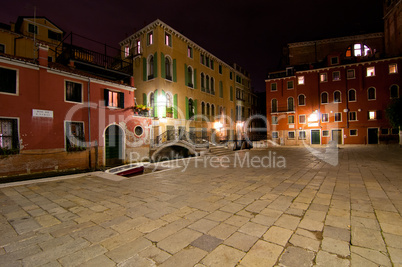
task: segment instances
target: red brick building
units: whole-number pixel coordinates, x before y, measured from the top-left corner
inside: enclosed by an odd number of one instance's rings
[[[399,130],[392,128],[387,119],[385,113],[386,108],[393,98],[399,98],[401,93],[401,67],[402,59],[401,55],[395,55],[395,46],[388,44],[384,47],[384,36],[390,36],[385,27],[385,33],[376,33],[289,44],[287,48],[287,65],[285,70],[270,73],[266,82],[267,117],[269,121],[268,132],[268,139],[284,145],[321,144],[327,144],[332,140],[340,144],[366,144],[397,143]],[[387,38],[392,41],[398,38]],[[400,2],[392,7],[400,6]],[[387,50],[392,47],[392,51]]]

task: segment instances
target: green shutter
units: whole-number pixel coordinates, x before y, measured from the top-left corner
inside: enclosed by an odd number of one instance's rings
[[[143,105],[147,106],[147,97],[146,93],[143,93]]]
[[[163,53],[161,53],[161,76],[162,78],[166,78],[165,62],[165,57]]]
[[[143,81],[146,81],[147,79],[147,62],[146,58],[143,58]]]
[[[194,86],[193,84],[195,90],[196,88],[197,90],[197,77],[196,72],[197,74],[195,67],[194,70],[194,74],[193,72],[194,78]]]
[[[154,95],[154,117],[158,117],[158,99],[157,101],[158,95],[158,90],[155,90]]]
[[[194,106],[194,116],[198,115],[197,114],[197,101],[196,98],[193,102]]]
[[[158,70],[157,72],[158,69],[157,64],[158,66],[157,61],[157,52],[155,52],[154,57],[154,78],[156,78],[158,74]]]
[[[166,101],[165,103],[161,103],[161,106],[159,111],[160,113],[160,117],[161,117],[165,118],[166,116]],[[164,90],[162,90],[162,94],[163,98],[161,98],[166,100],[166,95]]]
[[[122,92],[120,92],[118,93],[119,97],[119,106],[120,108],[124,108],[124,93]]]
[[[175,93],[173,101],[174,103],[173,102],[174,107],[173,114],[175,119],[179,118],[178,117],[178,95],[176,94]]]
[[[173,59],[173,81],[176,82],[177,82],[176,66],[176,59]]]
[[[189,110],[188,101],[188,97],[185,97],[185,106],[186,110],[185,108],[186,114],[186,120],[189,120]]]
[[[185,84],[187,87],[188,83],[188,71],[187,66],[185,63],[184,65],[185,71],[184,69],[185,73],[184,71],[185,79]]]

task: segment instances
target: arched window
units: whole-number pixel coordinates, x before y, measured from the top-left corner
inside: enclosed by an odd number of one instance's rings
[[[188,84],[186,84],[190,87],[193,87],[193,69],[189,66],[187,70],[188,78]]]
[[[396,85],[392,85],[390,88],[390,98],[399,98],[399,87]]]
[[[166,106],[167,108],[171,108],[173,105],[173,98],[171,93],[167,93],[166,96]]]
[[[376,91],[374,87],[370,87],[369,89],[368,87],[368,100],[375,100],[376,98]]]
[[[205,103],[203,102],[202,101],[201,106],[202,115],[205,115]]]
[[[346,57],[355,57],[368,56],[372,55],[372,52],[370,48],[366,45],[361,43],[355,43],[347,48],[346,55]]]
[[[148,80],[153,79],[154,77],[154,59],[153,55],[150,55],[149,59],[148,60]]]
[[[351,103],[352,102],[356,101],[356,90],[352,89],[351,88],[348,92],[348,99]]]
[[[166,79],[168,80],[172,80],[172,66],[171,61],[169,57],[165,57],[165,63]]]
[[[287,101],[288,103],[288,111],[294,111],[294,101],[293,97],[289,97]]]
[[[204,91],[205,91],[205,77],[204,73],[201,73],[201,90]]]
[[[341,101],[341,92],[339,91],[335,91],[334,94],[334,102],[336,103],[340,103]]]
[[[213,94],[215,94],[214,79],[215,78],[211,77],[211,94],[215,95]]]
[[[209,93],[210,93],[210,79],[208,75],[206,75],[206,92]]]
[[[208,102],[206,105],[206,115],[209,116],[210,114],[210,105]]]
[[[211,116],[215,116],[215,107],[213,103],[211,106]]]
[[[154,116],[155,104],[154,98],[154,94],[155,93],[151,92],[149,98],[149,105],[152,109],[151,112],[151,116]]]
[[[193,118],[195,114],[195,108],[194,101],[191,99],[188,100],[188,104],[189,118],[191,119],[195,119]]]
[[[305,106],[305,95],[302,94],[298,96],[298,105],[301,106]]]
[[[321,103],[324,104],[328,103],[328,93],[327,92],[323,92],[321,95]]]
[[[277,112],[278,110],[278,103],[277,99],[272,99],[271,102],[271,112]]]
[[[222,106],[220,106],[220,110],[219,113],[222,117],[224,114],[224,110]]]

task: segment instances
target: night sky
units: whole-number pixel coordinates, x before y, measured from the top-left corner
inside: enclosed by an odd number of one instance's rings
[[[381,0],[280,0],[276,1],[268,0],[196,0],[192,1],[172,0],[149,0],[145,1],[129,0],[73,0],[65,1],[45,0],[35,1],[3,0],[0,16],[0,22],[8,24],[16,21],[18,16],[33,16],[36,5],[36,16],[44,16],[68,33],[73,32],[110,45],[118,47],[117,43],[158,18],[226,63],[237,63],[251,73],[252,85],[257,92],[265,90],[265,79],[268,72],[278,69],[282,47],[291,42],[306,41],[357,34],[383,31]]]

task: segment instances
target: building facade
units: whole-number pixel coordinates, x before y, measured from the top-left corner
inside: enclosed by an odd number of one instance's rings
[[[153,120],[152,135],[155,140],[164,135],[171,139],[175,135],[187,132],[193,140],[218,142],[233,139],[237,124],[241,126],[245,119],[251,112],[251,99],[256,97],[251,90],[249,75],[237,65],[232,66],[224,62],[160,20],[156,20],[127,38],[120,43],[122,55],[126,57],[133,57],[134,75],[137,90],[136,103],[151,108]],[[239,133],[245,129],[239,126]]]

